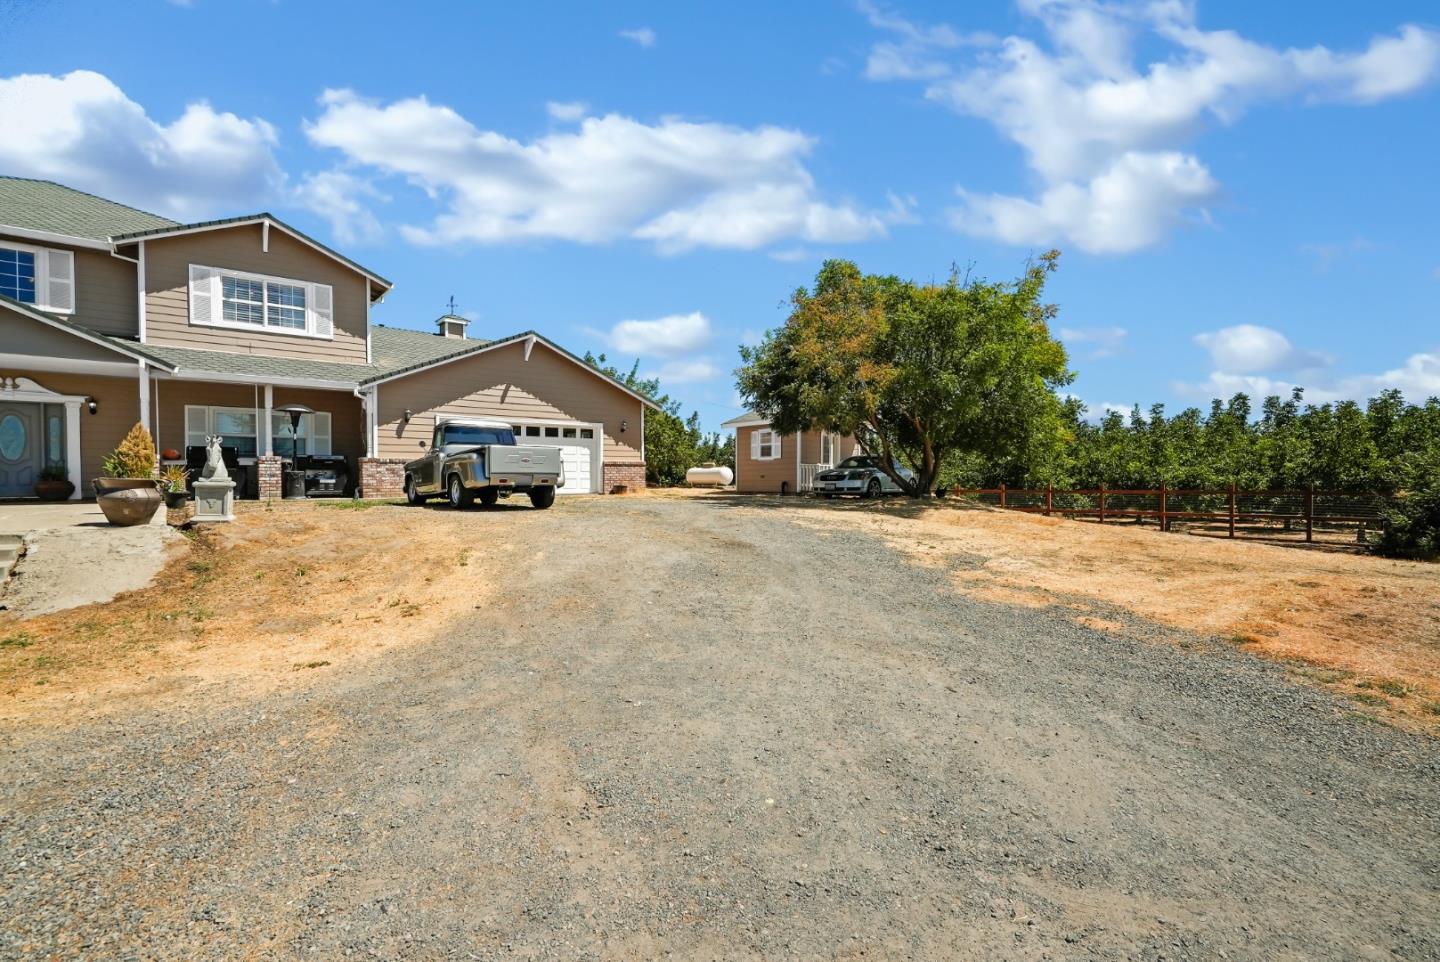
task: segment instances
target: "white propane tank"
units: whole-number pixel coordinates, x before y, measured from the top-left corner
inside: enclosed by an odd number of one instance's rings
[[[734,475],[731,469],[726,466],[718,466],[713,463],[706,463],[700,466],[687,469],[686,480],[689,484],[696,486],[726,486],[732,483]]]

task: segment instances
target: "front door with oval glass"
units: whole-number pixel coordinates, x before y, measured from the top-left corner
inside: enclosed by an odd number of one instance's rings
[[[42,448],[40,426],[40,406],[35,404],[18,403],[14,404],[0,404],[0,498],[29,497],[33,495],[40,468]]]

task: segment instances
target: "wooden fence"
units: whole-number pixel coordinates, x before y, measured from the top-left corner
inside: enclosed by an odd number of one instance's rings
[[[1383,528],[1389,498],[1369,492],[1316,490],[1312,487],[1295,490],[1239,490],[1233,485],[1223,489],[1192,489],[1163,487],[1152,489],[1114,489],[1103,486],[1092,489],[1010,488],[1003,486],[985,489],[950,489],[949,496],[971,498],[1010,510],[1096,520],[1155,519],[1166,532],[1177,522],[1224,528],[1229,537],[1236,537],[1237,525],[1280,524],[1286,532],[1304,532],[1304,541],[1313,543],[1317,526],[1328,528],[1343,525],[1357,525],[1362,543],[1368,528]]]

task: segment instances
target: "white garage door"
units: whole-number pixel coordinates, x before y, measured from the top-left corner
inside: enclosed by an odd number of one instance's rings
[[[558,446],[561,450],[566,482],[558,491],[560,495],[595,493],[599,491],[602,433],[598,425],[583,424],[578,422],[528,422],[513,426],[519,442]]]

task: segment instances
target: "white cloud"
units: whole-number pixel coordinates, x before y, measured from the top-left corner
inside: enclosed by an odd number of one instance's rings
[[[1411,25],[1372,40],[1361,52],[1337,53],[1323,47],[1277,49],[1250,41],[1231,31],[1199,29],[1191,4],[1175,0],[1103,2],[1099,0],[1018,0],[1021,11],[1037,21],[1047,41],[1014,35],[990,43],[887,16],[877,21],[873,8],[861,8],[889,37],[874,44],[867,73],[872,79],[920,81],[930,98],[962,114],[987,121],[1021,148],[1043,187],[1036,199],[961,191],[966,202],[954,221],[963,230],[1022,245],[1063,240],[1097,253],[1123,253],[1156,243],[1189,213],[1199,216],[1219,195],[1219,185],[1201,159],[1182,149],[1210,123],[1233,124],[1253,103],[1298,98],[1308,102],[1370,103],[1415,91],[1440,74],[1440,32]],[[1143,40],[1148,64],[1137,67],[1135,50]]]
[[[27,73],[0,81],[0,170],[13,175],[50,179],[186,221],[260,207],[283,194],[285,178],[273,154],[278,135],[267,121],[218,111],[205,101],[191,102],[177,119],[167,124],[159,123],[103,74],[79,70],[60,76]]]
[[[651,27],[640,27],[638,28],[621,30],[617,33],[621,37],[632,41],[641,47],[648,49],[656,46],[657,38],[656,32]]]
[[[709,319],[699,311],[686,314],[675,314],[652,320],[623,320],[613,326],[606,339],[616,350],[629,354],[667,357],[694,352],[704,347],[710,340],[712,331]]]
[[[582,119],[586,114],[588,107],[586,103],[577,101],[571,102],[563,102],[549,101],[547,105],[547,111],[552,119],[563,122],[573,122]]]
[[[1095,360],[1112,357],[1124,350],[1128,332],[1125,328],[1116,326],[1086,329],[1062,327],[1058,332],[1058,336],[1067,346],[1076,345],[1085,345],[1087,358]]]
[[[689,384],[715,380],[726,372],[707,359],[673,360],[660,365],[658,369],[641,373],[642,378],[658,378],[663,386],[674,384]]]
[[[850,241],[885,233],[884,216],[820,199],[804,160],[814,141],[801,131],[772,127],[743,128],[717,123],[665,118],[653,125],[616,114],[585,118],[576,128],[556,131],[526,143],[476,127],[454,110],[419,97],[380,105],[343,89],[324,93],[320,117],[305,126],[312,143],[340,150],[350,168],[361,166],[403,178],[425,190],[442,209],[430,225],[401,227],[402,236],[417,244],[495,243],[520,239],[560,239],[583,243],[603,243],[625,238],[647,240],[668,253],[700,246],[751,249],[786,240]]]
[[[1001,194],[976,195],[960,190],[962,205],[950,211],[950,224],[965,234],[997,239],[1015,245],[1041,245],[1063,238],[1086,252],[1097,254],[1128,253],[1154,244],[1183,218],[1185,211],[1200,208],[1219,194],[1219,184],[1196,158],[1175,152],[1153,153],[1129,152],[1120,156],[1110,167],[1086,183],[1060,182],[1046,189],[1034,200]]]
[[[1317,273],[1326,273],[1332,268],[1337,260],[1349,254],[1369,252],[1376,249],[1377,245],[1363,237],[1357,237],[1346,243],[1307,243],[1300,245],[1300,250],[1313,256],[1315,260],[1315,269]]]
[[[369,182],[342,171],[334,170],[308,175],[294,190],[294,201],[328,219],[337,240],[344,244],[375,242],[383,236],[383,228],[362,198],[385,200],[384,196]]]
[[[1279,331],[1251,324],[1241,324],[1197,335],[1193,340],[1208,351],[1218,370],[1238,374],[1282,370],[1310,370],[1329,364],[1329,358],[1322,354],[1297,348]]]

